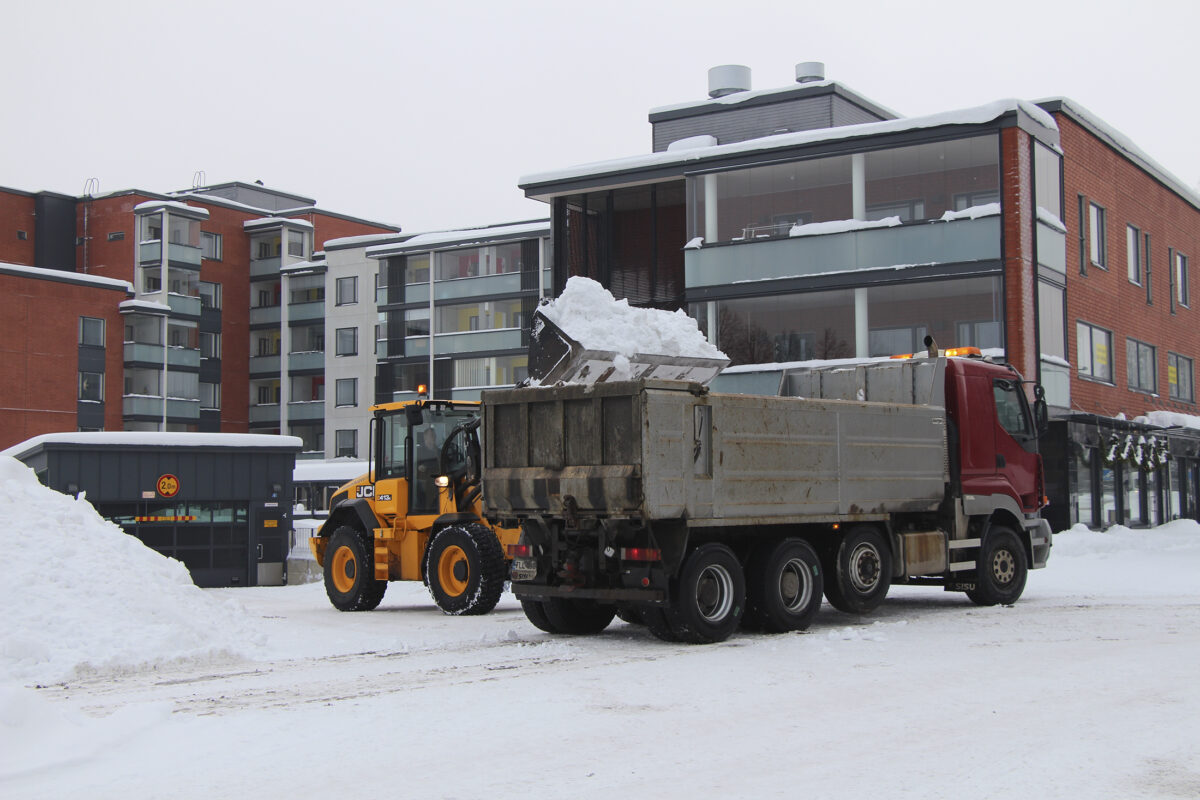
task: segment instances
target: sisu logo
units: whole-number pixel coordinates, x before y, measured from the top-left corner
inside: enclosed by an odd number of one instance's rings
[[[374,496],[374,486],[370,484],[364,484],[356,487],[355,494],[356,498],[369,498]]]

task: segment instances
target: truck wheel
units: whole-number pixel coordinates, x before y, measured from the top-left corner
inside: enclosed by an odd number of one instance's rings
[[[334,607],[341,611],[365,611],[375,609],[381,601],[387,588],[387,581],[374,580],[374,552],[372,544],[365,534],[348,526],[342,526],[335,530],[326,549],[324,568],[324,582],[327,594]]]
[[[801,539],[789,538],[770,548],[761,548],[752,555],[747,570],[747,610],[742,625],[771,632],[803,631],[809,627],[821,605],[823,578],[818,555],[809,543]]]
[[[825,596],[836,609],[847,613],[862,614],[874,609],[885,599],[891,583],[892,557],[886,542],[879,530],[871,526],[859,526],[847,531],[827,566],[824,587]]]
[[[551,634],[560,633],[557,629],[552,626],[546,615],[545,606],[543,601],[521,599],[520,603],[527,618],[534,626],[543,631]]]
[[[977,605],[988,606],[1000,604],[1009,605],[1016,602],[1023,592],[1027,577],[1026,553],[1018,537],[1010,528],[1003,526],[993,526],[988,531],[978,559],[976,589],[967,592],[969,599]]]
[[[478,615],[490,612],[497,604],[503,589],[506,574],[503,554],[494,533],[484,525],[473,524],[444,528],[434,536],[427,550],[424,568],[425,581],[436,604],[444,612],[451,615]]]
[[[544,612],[549,623],[555,628],[557,633],[576,635],[589,635],[601,632],[609,626],[616,613],[615,607],[588,600],[551,597],[544,601]]]
[[[745,580],[741,564],[731,549],[720,543],[707,543],[694,550],[685,563],[678,584],[677,594],[667,614],[672,632],[681,641],[697,644],[715,643],[727,639],[737,628],[745,609]]]
[[[641,621],[654,636],[662,641],[675,642],[680,641],[679,637],[674,633],[666,611],[658,607],[643,607],[639,612]]]

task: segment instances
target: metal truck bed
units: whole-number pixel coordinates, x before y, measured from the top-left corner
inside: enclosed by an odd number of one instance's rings
[[[709,393],[699,384],[670,381],[635,381],[491,391],[482,394],[484,442],[483,496],[489,517],[630,517],[651,520],[686,519],[694,527],[880,518],[889,513],[935,511],[943,498],[947,477],[945,412],[941,406]]]

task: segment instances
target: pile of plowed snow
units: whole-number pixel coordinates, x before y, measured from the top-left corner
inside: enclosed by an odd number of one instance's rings
[[[658,355],[722,359],[727,357],[700,333],[696,321],[681,310],[670,312],[656,309],[632,308],[626,299],[618,300],[597,282],[587,278],[576,276],[568,279],[563,292],[559,297],[540,307],[542,313],[585,348],[615,352],[628,358],[640,353]]]
[[[58,493],[40,484],[32,470],[13,458],[0,455],[0,583],[0,604],[5,612],[0,634],[0,681],[52,683],[76,676],[181,660],[208,659],[247,654],[265,641],[254,620],[236,603],[218,600],[195,586],[182,563],[159,554],[102,518],[86,500]]]

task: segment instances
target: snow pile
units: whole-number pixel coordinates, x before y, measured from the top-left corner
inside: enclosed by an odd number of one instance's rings
[[[789,237],[796,237],[828,234],[877,228],[900,226],[902,222],[899,216],[892,216],[873,221],[856,219],[848,219],[823,222],[793,225],[789,230]]]
[[[1166,428],[1177,427],[1200,429],[1200,416],[1191,415],[1161,410],[1154,410],[1132,420],[1141,423],[1146,423]]]
[[[628,359],[639,353],[657,355],[721,359],[728,358],[700,334],[696,321],[680,310],[674,312],[630,307],[626,299],[618,300],[597,282],[587,278],[576,276],[568,279],[565,289],[558,298],[540,307],[541,313],[586,349],[614,352]]]
[[[956,211],[947,210],[940,219],[943,221],[952,221],[962,219],[975,219],[987,216],[997,215],[1001,213],[1001,208],[1000,203],[996,202],[976,206],[972,206],[962,210]]]
[[[100,516],[88,502],[55,492],[40,484],[31,470],[11,457],[0,457],[0,544],[6,557],[0,562],[0,601],[6,612],[0,640],[0,680],[52,682],[97,671],[114,671],[176,660],[216,658],[238,654],[265,641],[243,609],[233,602],[222,602],[196,588],[182,563],[163,557]]]

